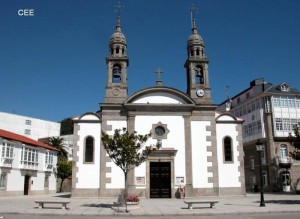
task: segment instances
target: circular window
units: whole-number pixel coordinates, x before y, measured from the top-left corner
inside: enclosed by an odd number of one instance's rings
[[[161,126],[159,126],[155,128],[155,134],[160,137],[164,135],[165,133],[165,128]]]

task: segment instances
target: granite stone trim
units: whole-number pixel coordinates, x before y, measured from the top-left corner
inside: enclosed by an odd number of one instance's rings
[[[174,180],[175,176],[174,157],[175,156],[165,157],[153,157],[149,156],[146,162],[146,198],[150,198],[150,163],[153,162],[170,162],[171,170],[171,198],[175,198],[175,187],[174,189],[175,184]]]
[[[183,116],[184,120],[184,124],[185,130],[184,128],[185,136],[185,165],[186,163],[185,170],[186,175],[185,196],[188,197],[192,197],[193,195],[192,188],[193,190],[193,183],[192,166],[192,145],[191,126],[191,117],[189,116]]]
[[[132,169],[128,171],[127,179],[128,185],[128,194],[135,194],[135,173],[134,169]],[[127,129],[129,133],[133,133],[135,130],[135,116],[128,116],[127,121]]]
[[[107,173],[111,172],[111,168],[110,168],[106,166],[107,162],[111,162],[111,160],[107,155],[106,151],[104,148],[102,141],[101,140],[100,153],[100,178],[99,182],[100,182],[98,194],[100,195],[98,196],[103,196],[103,194],[102,194],[106,188],[106,183],[111,183],[111,179],[109,176],[108,178],[106,173]],[[106,118],[105,121],[103,118],[102,123],[102,131],[105,133],[109,131],[112,131],[112,125],[109,125],[108,126]]]
[[[220,191],[220,195],[228,196],[235,195],[246,195],[245,189],[242,187],[226,187],[222,188],[222,187],[218,190]]]
[[[217,148],[216,129],[215,117],[213,116],[211,116],[209,120],[210,121],[210,125],[206,127],[206,129],[210,129],[211,135],[206,137],[207,141],[211,142],[211,146],[207,146],[207,151],[210,152],[211,152],[211,158],[212,166],[207,167],[207,171],[213,174],[212,175],[211,177],[208,177],[208,181],[209,183],[213,183],[213,188],[218,188],[219,186],[218,164]],[[215,191],[219,192],[217,191],[219,190],[214,190],[214,194],[215,192]]]
[[[73,157],[72,174],[72,190],[76,188],[76,184],[77,184],[79,180],[78,181],[79,163],[79,147],[78,143],[80,140],[79,132],[80,130],[80,125],[75,123],[74,126],[74,140],[73,153]],[[73,192],[71,195],[73,196]]]
[[[243,142],[242,137],[242,124],[236,126],[236,128],[237,134],[236,139],[238,142],[238,149],[237,147],[238,153],[238,160],[240,163],[238,170],[240,174],[239,179],[240,184],[241,182],[241,187],[242,193],[246,194],[245,176],[244,158]]]
[[[218,196],[219,194],[219,189],[217,188],[193,188],[193,191],[194,197],[205,196]]]

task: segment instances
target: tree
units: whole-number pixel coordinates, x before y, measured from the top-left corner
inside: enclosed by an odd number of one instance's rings
[[[58,160],[56,172],[56,176],[61,179],[60,188],[59,192],[63,191],[62,190],[63,183],[65,179],[72,175],[72,161],[68,161],[67,158],[62,158]]]
[[[300,160],[300,121],[299,123],[294,125],[293,130],[294,134],[293,136],[290,132],[289,136],[289,140],[292,146],[293,145],[294,147],[294,151],[292,152],[290,152],[290,156],[294,159],[296,160]]]
[[[61,126],[60,135],[68,135],[73,134],[73,122],[72,118],[67,118],[63,119],[60,123],[61,123]]]
[[[128,213],[126,200],[128,195],[128,172],[133,168],[137,167],[145,161],[148,157],[156,148],[150,146],[146,146],[142,153],[140,151],[150,136],[150,134],[144,135],[140,135],[136,132],[130,133],[125,128],[121,129],[116,129],[113,136],[109,136],[109,135],[103,132],[101,139],[104,147],[109,156],[116,165],[121,168],[124,174],[125,182],[125,189],[124,194],[126,210]]]
[[[63,142],[64,140],[63,138],[57,137],[50,137],[48,141],[48,145],[56,148],[60,150],[59,151],[57,155],[58,156],[58,160],[62,158],[66,158],[68,157],[68,153],[66,149],[66,147]]]

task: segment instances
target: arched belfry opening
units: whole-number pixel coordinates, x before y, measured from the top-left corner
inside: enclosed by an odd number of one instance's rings
[[[195,71],[195,84],[203,84],[204,82],[204,74],[203,67],[201,66],[196,66]]]
[[[122,79],[122,70],[120,65],[119,64],[115,64],[113,67],[112,82],[115,83],[121,83]]]

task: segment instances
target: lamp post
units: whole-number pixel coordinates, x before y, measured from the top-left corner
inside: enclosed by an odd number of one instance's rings
[[[262,169],[261,154],[264,148],[264,147],[261,141],[260,140],[259,138],[256,143],[256,149],[259,153],[259,158],[260,174],[260,207],[265,207],[264,197],[263,188],[263,182]]]

